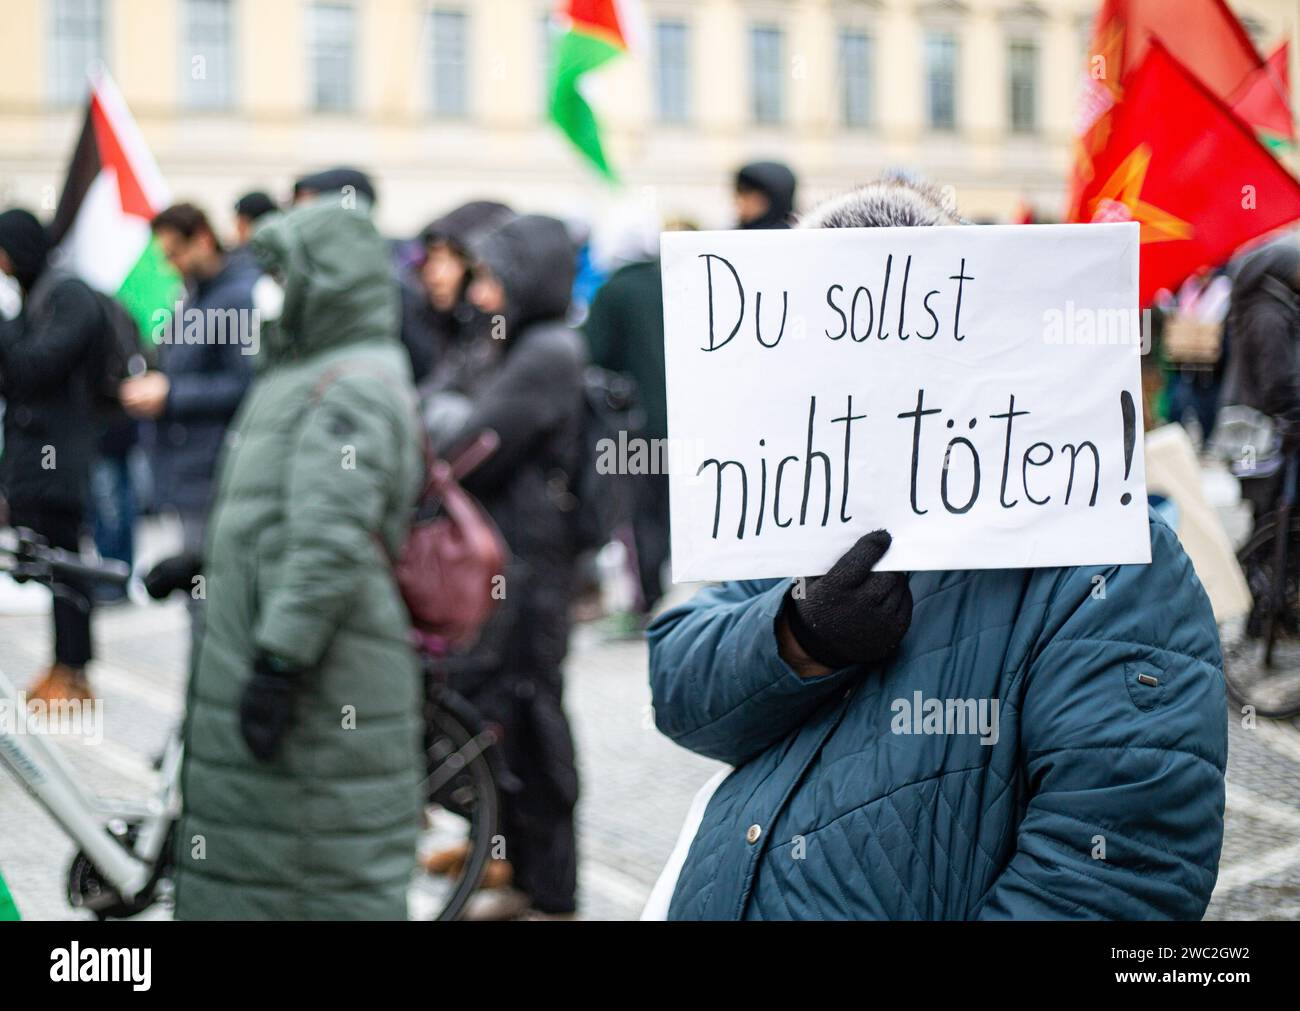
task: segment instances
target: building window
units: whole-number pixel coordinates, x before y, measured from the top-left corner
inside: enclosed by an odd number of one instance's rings
[[[845,29],[840,32],[839,43],[839,63],[840,105],[843,124],[850,127],[866,127],[872,123],[872,79],[874,59],[874,43],[872,37],[864,31],[855,29]]]
[[[103,0],[54,0],[51,6],[52,18],[50,34],[50,66],[49,93],[52,101],[61,104],[71,104],[83,101],[88,93],[87,69],[104,58],[105,13]]]
[[[925,42],[925,62],[927,109],[927,119],[929,127],[936,130],[954,130],[956,125],[956,111],[957,41],[954,33],[947,31],[933,31],[926,34]]]
[[[183,74],[182,90],[186,104],[191,108],[210,109],[229,108],[233,103],[233,0],[185,0],[184,9],[185,40],[182,48]]]
[[[655,25],[655,92],[657,115],[660,121],[668,123],[685,123],[689,117],[689,46],[688,25],[679,21],[661,21]]]
[[[1036,43],[1031,40],[1011,40],[1008,49],[1008,77],[1011,130],[1016,133],[1034,133],[1037,129],[1037,94],[1038,48]]]
[[[768,25],[751,26],[749,33],[751,84],[751,110],[753,121],[758,124],[780,124],[784,116],[784,77],[783,32],[779,27]]]
[[[314,109],[321,112],[342,112],[351,110],[354,103],[354,10],[349,4],[314,2],[310,12],[310,60],[312,79],[312,99]]]
[[[465,117],[468,113],[468,16],[464,11],[434,10],[429,14],[430,36],[430,71],[432,86],[432,107],[435,115],[446,117]]]

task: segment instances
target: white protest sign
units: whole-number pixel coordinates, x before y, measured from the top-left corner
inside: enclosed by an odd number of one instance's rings
[[[1137,223],[1112,224],[666,233],[662,239],[673,573],[677,581],[823,574],[860,535],[878,528],[890,530],[894,543],[879,568],[895,570],[1002,568],[1150,562],[1150,550],[1142,451]]]

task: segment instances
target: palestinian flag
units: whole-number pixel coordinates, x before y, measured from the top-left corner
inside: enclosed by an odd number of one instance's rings
[[[62,265],[101,291],[118,297],[146,336],[154,331],[156,310],[170,310],[180,280],[162,255],[150,229],[150,220],[171,202],[167,187],[120,92],[105,70],[92,72],[91,90],[83,124],[50,231]]]
[[[629,0],[564,0],[559,15],[563,31],[556,44],[551,73],[550,117],[597,170],[609,180],[616,181],[617,175],[606,159],[600,128],[592,109],[580,91],[582,77],[628,50],[628,33],[633,17]]]

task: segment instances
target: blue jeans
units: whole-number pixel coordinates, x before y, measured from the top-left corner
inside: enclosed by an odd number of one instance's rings
[[[136,515],[135,499],[127,456],[102,456],[95,463],[91,477],[91,492],[94,540],[101,557],[123,561],[131,566],[134,561],[134,527]]]

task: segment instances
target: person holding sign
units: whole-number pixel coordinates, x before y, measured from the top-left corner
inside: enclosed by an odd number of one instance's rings
[[[1174,533],[1152,514],[1139,528],[1149,544],[1149,563],[894,572],[891,556],[921,558],[899,531],[866,533],[820,579],[750,579],[712,585],[658,619],[649,629],[651,686],[657,727],[683,747],[735,766],[710,797],[671,891],[670,919],[1194,919],[1203,916],[1216,879],[1223,832],[1226,709],[1219,641],[1209,602]],[[817,208],[802,228],[951,226],[963,223],[929,187],[888,178]],[[828,511],[848,508],[856,529],[871,530],[870,503],[836,496]],[[988,509],[1025,496],[994,485]],[[670,429],[673,424],[672,319],[668,312]],[[751,549],[709,564],[760,564]],[[974,386],[993,381],[975,359],[969,379]],[[904,484],[899,517],[912,516]],[[665,243],[665,292],[671,267]]]

